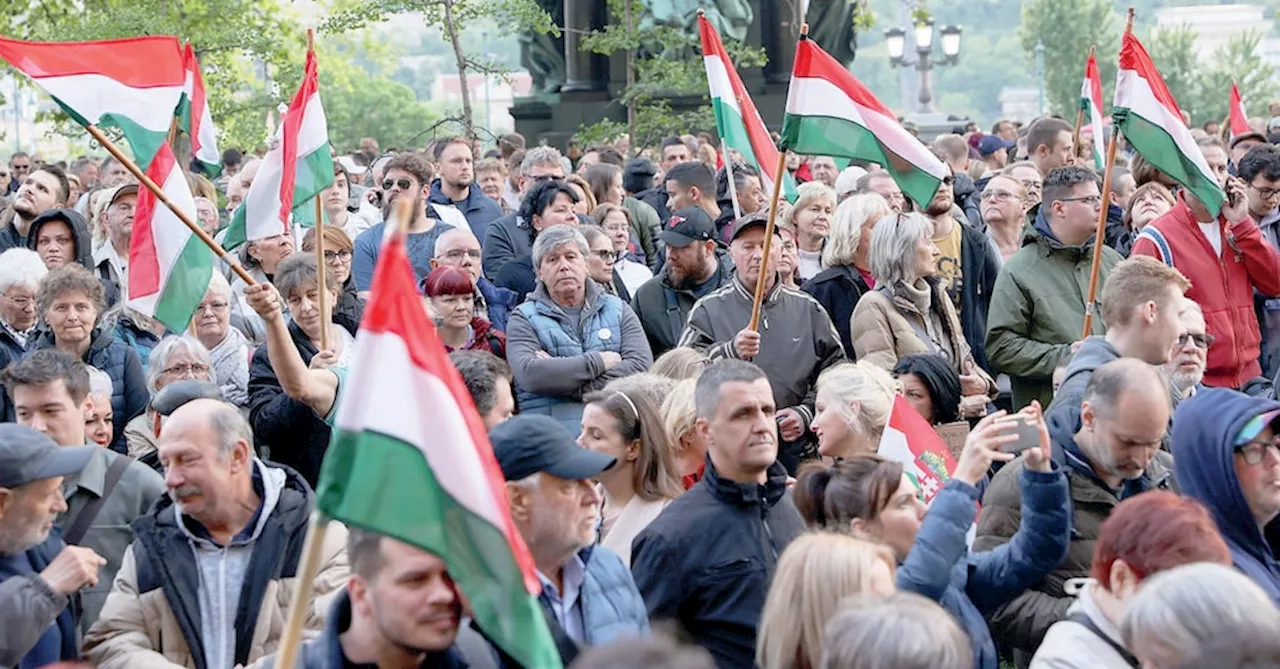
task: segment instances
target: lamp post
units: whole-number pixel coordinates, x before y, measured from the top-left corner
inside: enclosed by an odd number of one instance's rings
[[[1036,72],[1038,93],[1038,100],[1037,117],[1043,116],[1045,108],[1045,89],[1044,66],[1044,56],[1045,48],[1041,41],[1037,41],[1034,50]]]
[[[912,29],[917,57],[913,60],[908,60],[905,55],[905,45],[906,31],[901,28],[893,28],[885,30],[884,35],[888,54],[892,65],[896,67],[914,67],[920,75],[920,88],[918,97],[919,107],[918,111],[924,113],[934,113],[938,111],[934,104],[932,73],[935,66],[954,65],[958,60],[961,44],[962,27],[954,25],[945,26],[937,31],[942,51],[942,59],[934,61],[933,46],[935,31],[934,22],[930,19],[915,22]]]

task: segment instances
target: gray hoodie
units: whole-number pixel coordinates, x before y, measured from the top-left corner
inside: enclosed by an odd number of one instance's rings
[[[254,525],[246,530],[249,536],[237,535],[227,546],[222,547],[207,539],[193,534],[183,520],[179,505],[173,505],[178,525],[186,536],[194,554],[199,573],[200,587],[198,591],[201,632],[205,649],[205,667],[232,667],[235,663],[236,634],[235,621],[241,593],[252,555],[254,544],[276,505],[285,486],[287,475],[284,470],[267,466],[261,460],[255,459],[254,466],[262,487],[260,491],[261,501]]]
[[[1070,419],[1069,424],[1078,423],[1081,404],[1086,386],[1094,371],[1107,363],[1122,357],[1119,351],[1102,335],[1092,335],[1084,339],[1079,349],[1069,361],[1065,379],[1055,394],[1046,414],[1047,419],[1058,413]]]

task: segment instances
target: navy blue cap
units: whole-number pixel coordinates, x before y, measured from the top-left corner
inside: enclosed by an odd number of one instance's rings
[[[61,447],[51,438],[31,428],[13,423],[2,423],[0,427],[0,487],[12,489],[34,481],[70,475],[81,471],[99,446],[73,446]]]
[[[984,158],[993,154],[1001,150],[1007,150],[1016,146],[1016,141],[1008,141],[1003,139],[996,135],[985,135],[978,143],[977,149],[979,154]]]
[[[501,423],[491,430],[489,436],[495,455],[507,481],[518,481],[538,472],[546,472],[560,478],[571,480],[591,479],[614,466],[615,458],[580,447],[566,428],[557,421],[547,416],[535,414],[521,414]]]

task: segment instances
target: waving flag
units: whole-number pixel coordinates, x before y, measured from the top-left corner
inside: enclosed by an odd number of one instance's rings
[[[191,44],[187,42],[183,54],[184,79],[183,94],[178,109],[181,124],[191,140],[193,156],[202,164],[210,177],[215,177],[221,172],[221,159],[216,142],[216,132],[207,103],[205,88],[198,60]]]
[[[894,403],[877,451],[879,455],[902,463],[906,474],[915,480],[928,504],[944,484],[949,480],[956,467],[956,462],[946,444],[929,423],[908,402],[903,396],[894,394]]]
[[[1091,50],[1086,65],[1085,77],[1082,85],[1080,106],[1084,113],[1085,121],[1089,123],[1091,130],[1095,169],[1102,170],[1105,166],[1105,149],[1102,108],[1102,87],[1100,75],[1094,52]]]
[[[423,309],[404,246],[404,234],[395,231],[383,249],[372,283],[373,288],[355,345],[331,443],[325,457],[317,490],[317,508],[338,521],[388,535],[431,552],[445,561],[450,574],[470,602],[474,617],[487,636],[522,665],[531,669],[561,668],[560,659],[534,593],[542,592],[531,556],[511,518],[502,474],[469,393]]]
[[[314,51],[308,51],[303,80],[277,131],[274,143],[264,159],[244,201],[234,214],[224,241],[226,248],[232,248],[246,242],[288,233],[291,214],[334,182],[333,163],[328,144],[327,123],[319,95],[317,69]]]
[[[805,35],[801,35],[797,48],[786,105],[780,148],[804,154],[862,159],[882,165],[893,177],[903,192],[921,207],[931,201],[947,172],[944,164],[915,137],[906,131],[888,109],[840,63],[823,51]]]
[[[763,121],[740,78],[714,27],[704,16],[699,15],[698,19],[704,62],[718,133],[728,148],[738,151],[746,163],[756,168],[761,174],[764,192],[771,193],[777,177],[778,151]],[[784,168],[782,177],[785,197],[792,202],[797,195],[794,180]]]
[[[120,128],[133,152],[135,162],[145,170],[167,137],[173,115],[183,91],[183,68],[179,42],[174,37],[144,37],[128,39],[70,43],[31,42],[0,38],[0,56],[46,91],[62,109],[80,124]]]
[[[1144,48],[1135,36],[1126,32],[1119,56],[1119,70],[1113,108],[1114,123],[1131,146],[1147,161],[1181,185],[1203,203],[1212,215],[1217,215],[1226,197],[1182,118],[1180,109]]]
[[[1253,131],[1249,125],[1246,110],[1239,91],[1237,83],[1233,80],[1230,92],[1228,125],[1229,123],[1229,136],[1233,139],[1234,137]]]
[[[139,192],[130,243],[128,270],[128,305],[157,320],[176,333],[185,330],[209,286],[213,268],[213,252],[169,209],[148,189],[142,188]],[[162,145],[147,169],[148,176],[160,186],[169,200],[193,220],[198,220],[195,203],[187,181],[167,143]]]

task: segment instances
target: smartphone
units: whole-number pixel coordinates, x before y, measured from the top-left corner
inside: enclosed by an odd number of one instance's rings
[[[1023,415],[1015,414],[996,421],[1002,426],[1002,431],[1006,433],[1017,433],[1017,440],[1002,446],[1001,450],[1008,453],[1019,454],[1028,448],[1040,446],[1040,436],[1038,427],[1034,421]]]

